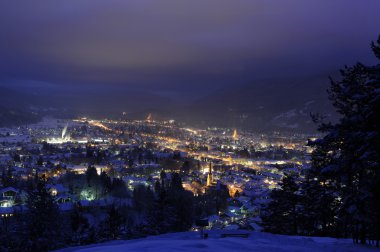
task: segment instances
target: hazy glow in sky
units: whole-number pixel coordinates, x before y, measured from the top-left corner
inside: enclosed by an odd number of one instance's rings
[[[102,1],[98,0],[78,1],[74,0],[56,1],[6,1],[0,0],[0,84],[20,83],[44,83],[68,85],[89,84],[108,85],[113,84],[161,90],[182,90],[201,87],[206,89],[249,82],[256,79],[291,77],[301,75],[327,75],[335,71],[345,64],[351,64],[359,60],[365,63],[375,62],[369,48],[370,41],[375,40],[380,32],[380,0],[335,0],[331,1],[309,0],[265,0],[261,1],[247,0],[226,1],[222,0],[160,1],[137,0],[133,1],[112,0]]]

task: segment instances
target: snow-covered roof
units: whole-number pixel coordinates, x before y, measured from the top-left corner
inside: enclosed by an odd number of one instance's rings
[[[12,187],[7,187],[2,189],[1,188],[0,193],[9,192],[7,191],[12,191],[18,193],[18,190]]]

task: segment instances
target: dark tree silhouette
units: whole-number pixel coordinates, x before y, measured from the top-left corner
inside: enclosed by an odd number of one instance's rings
[[[331,79],[331,86],[329,90],[329,97],[337,111],[341,116],[337,123],[324,123],[318,118],[314,118],[320,125],[319,130],[326,135],[312,144],[316,149],[313,154],[312,162],[313,166],[312,171],[316,178],[326,185],[326,189],[336,187],[336,197],[341,203],[341,210],[338,217],[346,221],[347,226],[350,230],[355,242],[365,243],[370,237],[379,241],[380,237],[378,226],[380,226],[380,211],[378,202],[379,196],[379,190],[378,186],[380,182],[379,157],[380,136],[379,132],[380,96],[380,64],[373,66],[368,66],[358,63],[351,67],[345,67],[341,72],[341,79],[337,81]],[[380,61],[380,36],[376,43],[372,43],[372,50]]]
[[[46,188],[46,184],[43,178],[38,182],[36,190],[29,192],[27,200],[27,206],[28,210],[26,215],[27,219],[27,223],[28,237],[30,239],[32,250],[37,251],[45,251],[55,248],[59,239],[59,238],[63,236],[60,232],[60,215],[58,206]]]
[[[265,231],[276,233],[287,234],[298,234],[299,230],[299,215],[298,206],[300,202],[300,197],[298,194],[299,189],[299,185],[296,183],[297,177],[293,175],[285,175],[280,184],[280,189],[274,189],[270,195],[271,201],[263,211],[261,216],[262,220],[262,224]]]

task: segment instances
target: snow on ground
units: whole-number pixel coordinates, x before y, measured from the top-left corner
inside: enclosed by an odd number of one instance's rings
[[[140,239],[123,241],[121,240],[98,244],[80,247],[74,247],[56,251],[59,252],[122,252],[128,251],[129,252],[141,251],[145,252],[156,251],[164,252],[179,251],[183,252],[206,251],[214,252],[235,251],[240,251],[244,252],[248,251],[263,252],[271,251],[282,252],[321,252],[345,252],[380,251],[375,248],[352,244],[352,240],[348,239],[290,236],[275,235],[267,233],[250,232],[250,238],[220,238],[220,233],[228,233],[225,231],[211,231],[207,240],[201,240],[198,233],[192,232],[167,234]]]

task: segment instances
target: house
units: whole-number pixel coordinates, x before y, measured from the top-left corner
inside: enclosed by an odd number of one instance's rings
[[[16,197],[18,193],[18,190],[12,187],[7,187],[0,190],[0,198],[6,199],[10,199],[14,200]]]
[[[14,204],[14,202],[18,193],[18,190],[12,187],[8,187],[0,190],[0,207],[12,207]]]
[[[65,187],[64,188],[63,184],[57,184],[55,185],[48,185],[47,188],[49,192],[52,196],[57,196],[66,194],[70,191]]]

